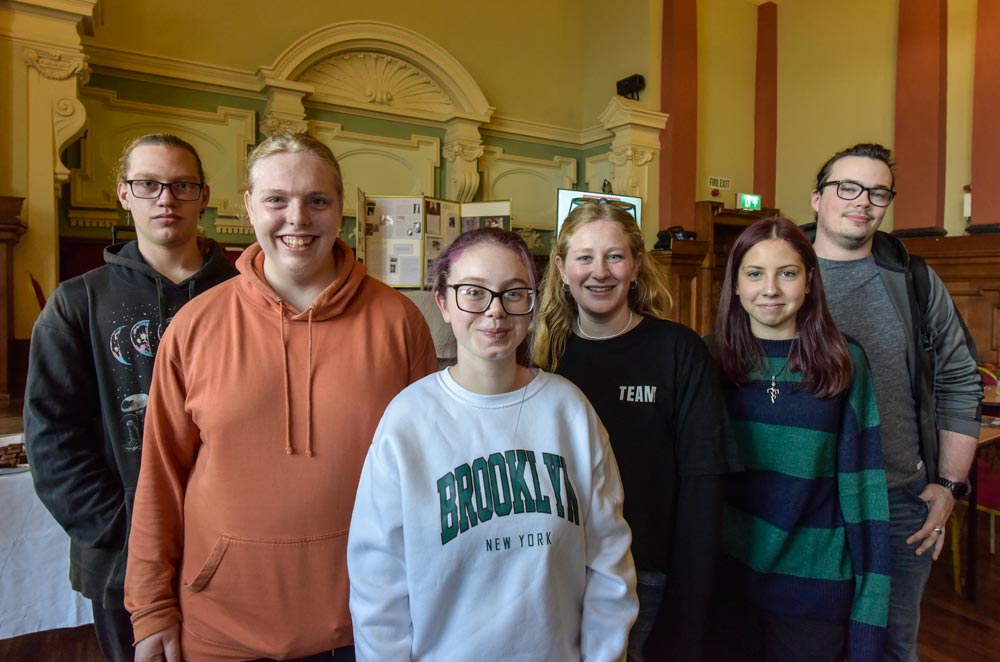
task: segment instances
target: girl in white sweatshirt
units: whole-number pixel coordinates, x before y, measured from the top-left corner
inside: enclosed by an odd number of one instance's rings
[[[435,294],[438,307],[457,338],[458,364],[410,385],[389,405],[376,432],[360,480],[348,545],[351,604],[357,660],[624,660],[628,633],[638,611],[630,532],[622,516],[622,486],[606,432],[588,401],[577,388],[561,377],[527,368],[527,342],[536,297],[531,257],[519,235],[490,227],[461,235],[435,263]]]

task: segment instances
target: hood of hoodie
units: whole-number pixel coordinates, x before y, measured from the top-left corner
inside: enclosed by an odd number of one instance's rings
[[[343,313],[354,299],[359,294],[367,274],[366,268],[354,258],[353,252],[345,242],[338,238],[335,243],[333,249],[336,271],[335,279],[315,299],[309,309],[296,313],[288,307],[265,279],[263,268],[265,256],[260,245],[256,243],[247,248],[236,263],[241,276],[241,290],[248,294],[251,302],[269,309],[281,308],[288,319],[320,321],[338,316]]]
[[[113,244],[104,249],[104,259],[117,277],[127,281],[139,288],[146,288],[156,291],[160,326],[165,328],[169,319],[179,307],[202,292],[236,275],[236,270],[230,260],[226,257],[222,248],[212,240],[199,240],[199,248],[203,257],[202,267],[187,279],[179,283],[175,283],[148,265],[140,253],[137,241]]]
[[[900,240],[888,233],[881,231],[877,231],[873,237],[872,253],[876,262],[880,267],[894,271],[903,272],[909,268],[910,256],[905,246]],[[800,226],[811,242],[814,242],[817,230],[817,221]]]

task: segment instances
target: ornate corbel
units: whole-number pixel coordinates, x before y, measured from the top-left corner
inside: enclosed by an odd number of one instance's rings
[[[25,48],[23,52],[24,60],[28,67],[37,71],[44,82],[41,88],[47,90],[51,100],[51,113],[53,132],[54,165],[53,171],[57,196],[61,190],[60,185],[69,180],[70,172],[61,159],[61,153],[67,146],[83,134],[86,123],[86,111],[79,98],[79,85],[86,83],[89,78],[89,69],[86,56],[81,53],[55,53],[33,48]]]
[[[471,201],[479,188],[480,180],[478,161],[484,152],[478,123],[466,120],[456,119],[449,124],[442,149],[442,155],[448,163],[448,168],[445,197],[461,202]]]

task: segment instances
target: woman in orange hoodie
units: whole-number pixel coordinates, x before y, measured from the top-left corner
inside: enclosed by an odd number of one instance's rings
[[[147,416],[141,471],[134,506],[126,582],[126,601],[136,634],[136,660],[321,660],[352,644],[345,544],[359,475],[375,429],[386,405],[403,387],[437,369],[433,344],[423,316],[406,298],[371,277],[339,236],[344,191],[339,167],[329,148],[305,134],[287,134],[266,139],[250,156],[245,204],[258,241],[238,259],[239,276],[191,302],[175,317],[163,337],[154,370]]]

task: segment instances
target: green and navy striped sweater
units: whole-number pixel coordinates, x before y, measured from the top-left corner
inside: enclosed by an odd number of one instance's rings
[[[776,614],[848,623],[847,652],[850,661],[881,660],[889,598],[889,551],[888,502],[873,381],[864,352],[855,342],[847,342],[856,373],[850,391],[833,398],[819,398],[801,385],[801,374],[782,372],[792,341],[760,341],[768,361],[765,373],[753,373],[750,384],[725,386],[727,404],[746,467],[745,473],[732,475],[727,487],[723,549],[739,569],[748,601],[761,609]],[[773,374],[780,392],[773,404],[767,392]]]

